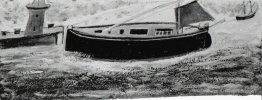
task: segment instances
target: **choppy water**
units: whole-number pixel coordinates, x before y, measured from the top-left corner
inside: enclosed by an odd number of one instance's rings
[[[24,77],[30,77],[30,75],[43,74],[43,77],[49,77],[50,75],[53,77],[63,76],[62,72],[78,74],[89,72],[90,74],[95,73],[110,74],[118,72],[118,74],[132,74],[124,77],[133,79],[130,85],[134,85],[134,87],[127,90],[127,95],[118,97],[128,97],[137,96],[145,97],[150,96],[150,92],[146,89],[154,90],[156,96],[163,94],[164,89],[158,91],[154,89],[147,83],[141,86],[136,86],[133,82],[150,79],[150,82],[156,84],[163,82],[177,83],[169,85],[173,92],[169,92],[173,95],[186,95],[225,94],[245,94],[243,95],[261,93],[261,82],[262,71],[261,66],[262,32],[261,28],[262,24],[260,17],[262,17],[261,10],[257,13],[256,17],[249,20],[241,21],[237,21],[233,19],[229,19],[224,23],[211,28],[210,32],[213,42],[212,46],[208,49],[179,56],[151,61],[130,61],[118,62],[94,60],[87,58],[83,58],[81,54],[64,51],[63,46],[61,45],[42,46],[26,47],[21,47],[9,49],[0,49],[0,68],[3,78],[8,78],[13,75]],[[105,95],[117,94],[111,91],[110,94],[104,91],[104,94],[100,94],[96,91],[88,93],[89,94]],[[140,95],[134,93],[134,92],[143,93]]]

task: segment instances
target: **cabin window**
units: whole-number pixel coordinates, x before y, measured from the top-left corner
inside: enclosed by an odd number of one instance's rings
[[[95,30],[94,33],[102,33],[102,30]]]
[[[2,33],[2,36],[6,36],[7,34],[7,32],[5,31],[0,32]]]
[[[146,35],[148,33],[148,29],[131,29],[130,34],[137,35]]]
[[[156,35],[171,35],[173,33],[173,29],[156,29]]]
[[[124,29],[121,29],[120,32],[120,34],[124,34]]]
[[[21,29],[15,29],[14,32],[14,34],[20,34]]]
[[[50,28],[54,27],[54,24],[48,24],[48,28]]]

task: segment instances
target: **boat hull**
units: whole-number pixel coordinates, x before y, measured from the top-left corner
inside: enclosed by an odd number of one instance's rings
[[[60,33],[55,33],[55,34],[39,35],[32,36],[28,36],[16,38],[1,39],[0,42],[0,48],[3,49],[18,47],[24,46],[28,46],[43,45],[47,45],[56,44],[57,42],[57,34],[58,34]]]
[[[80,32],[72,30],[73,29],[68,29],[67,31],[66,42],[65,47],[66,51],[72,51],[81,52],[89,55],[90,57],[98,59],[106,59],[121,60],[144,59],[156,58],[163,57],[172,56],[180,54],[187,53],[193,51],[198,50],[201,48],[209,48],[212,42],[211,37],[207,30],[205,31],[200,32],[192,34],[176,36],[164,37],[148,38],[142,39],[144,38],[119,38],[101,37],[97,37],[90,35],[81,34]]]
[[[246,16],[236,16],[236,20],[245,20],[253,18],[255,16],[256,12],[255,12],[251,14]]]

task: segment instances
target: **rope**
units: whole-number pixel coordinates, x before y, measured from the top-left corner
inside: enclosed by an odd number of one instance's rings
[[[133,18],[127,21],[121,22],[119,25],[126,22],[130,21],[134,19],[133,17],[138,17],[144,15],[145,13],[160,9],[161,8],[168,6],[173,5],[173,3],[177,2],[175,1],[171,1],[173,2],[166,3],[151,9],[143,12],[132,17],[130,18]],[[70,24],[70,26],[72,26],[87,22],[88,21],[92,18],[94,18],[98,16],[102,16],[102,15],[115,12],[115,9],[113,9],[113,10],[105,12],[106,13],[100,13],[96,15],[94,15],[88,18],[85,18],[85,20],[82,20],[73,24]],[[130,6],[119,9],[117,10],[121,10],[130,9],[130,7],[136,6],[138,5],[133,5],[131,6]],[[117,23],[116,25],[118,25]]]
[[[113,9],[100,13],[98,13],[98,14],[87,17],[83,20],[78,21],[72,24],[67,24],[71,26],[72,26],[87,22],[91,19],[99,16],[103,16],[104,14],[113,13],[117,10],[115,9]],[[138,5],[131,5],[133,6],[123,7],[119,9],[118,10],[123,11],[121,10],[130,9],[130,7],[134,7]]]
[[[48,4],[49,3],[54,3],[50,1],[51,0],[46,0]]]
[[[168,6],[164,9],[154,11],[154,13],[149,14],[147,16],[145,16],[144,17],[142,16],[142,17],[133,20],[138,20],[139,21],[139,20],[143,20],[147,18],[153,17],[151,15],[158,13],[161,11],[169,9],[168,7],[170,6]],[[171,6],[171,5],[170,5]],[[175,19],[175,18],[174,19]]]
[[[145,14],[159,9],[172,5],[176,3],[178,1],[171,1],[173,2],[166,3],[153,8],[143,12],[131,17],[128,19],[123,21],[108,28],[103,30],[103,32],[105,32],[109,31],[114,28],[122,24],[130,21]]]

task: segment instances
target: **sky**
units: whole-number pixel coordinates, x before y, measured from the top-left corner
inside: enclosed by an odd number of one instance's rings
[[[76,2],[75,2],[71,0],[48,0],[48,2],[51,2],[51,7],[46,13],[46,19],[47,17],[46,23],[61,23],[61,20],[66,19],[67,19],[67,23],[69,21],[76,21],[76,19],[85,19],[93,16],[88,14],[96,9],[97,8],[92,8],[92,4],[99,4],[111,7],[113,5],[109,2],[115,1],[117,0],[76,0]],[[146,6],[144,5],[139,5],[132,7],[132,6],[128,8],[125,10],[116,9],[107,9],[108,7],[103,11],[97,10],[95,10],[95,15],[99,15],[100,12],[100,16],[96,17],[92,17],[96,20],[92,19],[92,21],[88,24],[95,24],[112,23],[116,22],[116,19],[121,20],[125,17],[131,16],[135,14],[144,10],[149,9],[160,4],[164,2],[169,2],[172,0],[122,0],[124,1],[128,1],[132,2],[136,1],[143,2],[145,2],[140,4],[151,4]],[[12,21],[15,15],[20,18],[18,18],[18,22],[19,23],[15,24],[11,21],[5,20],[4,17],[0,19],[0,28],[5,29],[16,27],[25,27],[28,17],[28,12],[25,7],[25,5],[33,1],[34,0],[12,0],[13,3],[9,2],[8,6],[7,7],[9,8],[0,8],[0,16],[4,16],[8,13],[12,14],[8,16],[12,17]],[[171,9],[162,10],[161,12],[152,12],[151,15],[155,15],[150,18],[146,18],[146,17],[139,19],[140,20],[145,21],[153,19],[156,21],[174,21],[174,14],[170,14],[170,12],[174,13],[173,8],[169,8]],[[240,3],[243,1],[241,0],[198,0],[201,2],[213,2],[210,4],[215,4],[216,7],[224,6],[226,4],[225,3],[234,5],[235,4]],[[193,0],[181,0],[182,2],[181,4],[192,1]],[[111,13],[107,14],[102,14],[105,12],[109,11],[112,10]],[[3,1],[8,1],[10,0],[2,0],[0,4],[5,5]],[[16,7],[19,5],[18,9],[22,9],[23,8],[24,10],[17,10]],[[163,1],[159,3],[154,3],[156,1]],[[169,13],[169,15],[168,16],[165,14]],[[64,16],[68,16],[68,18],[66,17]]]

